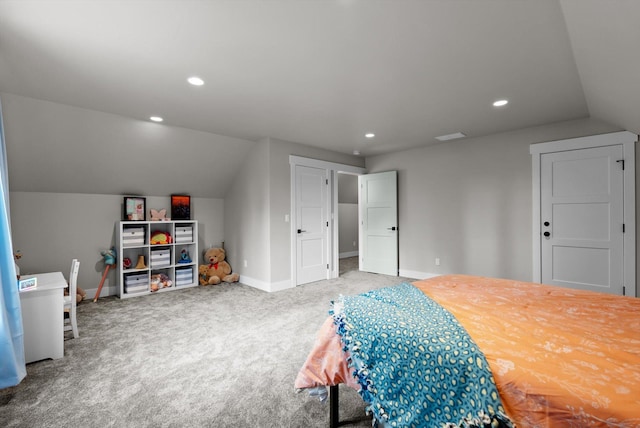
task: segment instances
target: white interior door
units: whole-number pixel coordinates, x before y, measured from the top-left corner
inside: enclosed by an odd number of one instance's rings
[[[360,270],[370,272],[398,276],[398,233],[397,210],[397,171],[390,171],[381,173],[363,175],[359,176],[359,182],[360,248]]]
[[[621,145],[609,146],[542,154],[540,164],[540,199],[541,279],[544,283],[623,295],[623,262],[624,258],[623,231],[624,225],[623,150]]]
[[[328,220],[328,170],[296,165],[295,170],[295,192],[296,204],[295,221],[296,243],[296,283],[299,285],[328,278],[328,233],[329,229]]]

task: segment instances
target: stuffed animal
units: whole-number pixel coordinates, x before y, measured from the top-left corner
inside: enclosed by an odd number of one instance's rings
[[[21,250],[18,250],[14,252],[15,266],[16,273],[18,281],[20,278],[20,269],[17,263],[17,261],[21,259],[22,255],[20,251]]]
[[[199,274],[199,281],[200,285],[208,285],[208,269],[209,271],[208,265],[199,265],[199,270],[198,268]]]
[[[169,221],[170,219],[166,217],[166,209],[157,210],[153,209],[150,209],[150,213],[151,221]]]
[[[86,295],[86,293],[81,287],[77,286],[76,287],[76,303],[80,303],[85,297]],[[64,293],[65,297],[69,295],[68,288],[65,288]]]
[[[150,290],[153,292],[163,288],[171,287],[173,283],[167,275],[162,273],[158,273],[160,274],[155,274],[151,275]]]
[[[224,249],[215,247],[209,249],[205,252],[204,257],[206,272],[202,268],[203,264],[199,269],[201,273],[200,283],[203,285],[213,285],[218,284],[221,282],[226,282],[230,283],[239,281],[239,275],[236,273],[231,273],[232,270],[229,264],[225,261],[226,253]]]
[[[166,232],[162,231],[153,231],[151,235],[150,242],[151,245],[164,244],[168,244],[172,243],[172,238],[170,234]]]

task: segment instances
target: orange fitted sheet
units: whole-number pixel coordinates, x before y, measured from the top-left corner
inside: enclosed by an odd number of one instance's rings
[[[507,414],[522,428],[533,427],[640,427],[640,299],[570,289],[510,280],[459,275],[447,275],[412,283],[419,289],[454,314],[483,351],[490,365]],[[329,318],[321,330],[314,348],[298,374],[295,386],[299,388],[344,383],[355,386],[346,363],[339,337]]]

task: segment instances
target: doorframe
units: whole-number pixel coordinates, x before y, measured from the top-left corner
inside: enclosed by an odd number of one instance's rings
[[[289,217],[290,221],[290,229],[291,255],[290,259],[291,273],[291,283],[294,287],[298,286],[297,281],[297,253],[295,221],[295,216],[297,204],[296,197],[296,181],[295,170],[296,166],[303,166],[327,170],[329,183],[328,194],[325,210],[326,209],[328,221],[329,219],[328,246],[329,252],[327,260],[329,261],[329,279],[339,277],[339,240],[338,233],[339,229],[338,218],[338,185],[337,174],[342,173],[358,175],[366,174],[366,169],[360,167],[298,156],[289,155],[290,171],[290,194],[291,198],[290,213]]]
[[[630,293],[637,296],[636,283],[636,236],[635,213],[635,144],[639,138],[636,134],[626,131],[617,132],[534,144],[530,144],[530,153],[532,157],[532,195],[533,277],[534,282],[541,282],[541,245],[540,236],[541,208],[540,204],[541,192],[541,158],[543,154],[591,148],[621,145],[623,149],[623,155],[625,167],[623,171],[623,212],[625,227],[625,232],[623,236],[623,249],[624,253],[623,266],[623,284]]]

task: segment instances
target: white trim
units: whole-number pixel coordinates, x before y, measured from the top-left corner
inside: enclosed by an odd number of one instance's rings
[[[245,285],[267,292],[274,292],[281,291],[286,289],[293,288],[291,280],[286,280],[274,283],[270,283],[266,282],[242,275],[241,274],[239,282]]]
[[[341,259],[346,258],[355,257],[359,256],[359,251],[353,251],[351,252],[347,252],[339,253],[339,258]]]
[[[328,279],[337,278],[339,274],[338,253],[338,191],[338,181],[336,178],[336,172],[358,175],[366,173],[366,169],[354,166],[292,155],[289,156],[290,170],[290,252],[291,281],[292,287],[297,285],[297,261],[296,228],[295,220],[296,206],[295,167],[299,165],[309,167],[317,168],[326,170],[329,181],[329,193],[327,199],[327,211],[331,229],[328,234],[329,238],[328,246],[329,250],[329,263],[330,269],[328,273]]]
[[[588,148],[609,146],[621,144],[628,142],[636,143],[638,136],[628,131],[621,131],[612,133],[595,135],[583,137],[532,144],[530,146],[530,154],[540,154]],[[606,143],[602,138],[607,138]]]
[[[116,296],[118,295],[118,287],[114,285],[112,286],[105,285],[102,289],[99,297]],[[90,296],[95,296],[96,293],[98,289],[98,287],[94,287],[96,288],[87,289],[83,289],[86,293],[84,300],[90,300]]]
[[[443,275],[441,274],[429,273],[417,271],[401,269],[399,271],[399,276],[406,278],[416,279],[418,280],[434,278],[435,277]]]
[[[326,161],[292,155],[289,155],[289,163],[292,165],[299,165],[335,171],[337,172],[354,174],[355,175],[366,174],[366,169],[360,167]]]
[[[530,145],[530,152],[532,156],[532,202],[533,280],[535,282],[541,282],[540,203],[541,192],[540,185],[540,179],[541,155],[548,153],[617,145],[622,145],[625,168],[623,174],[624,196],[624,221],[626,230],[623,236],[624,257],[623,264],[623,281],[628,295],[637,296],[636,281],[636,259],[635,186],[635,144],[639,138],[636,134],[626,131],[534,144]]]

